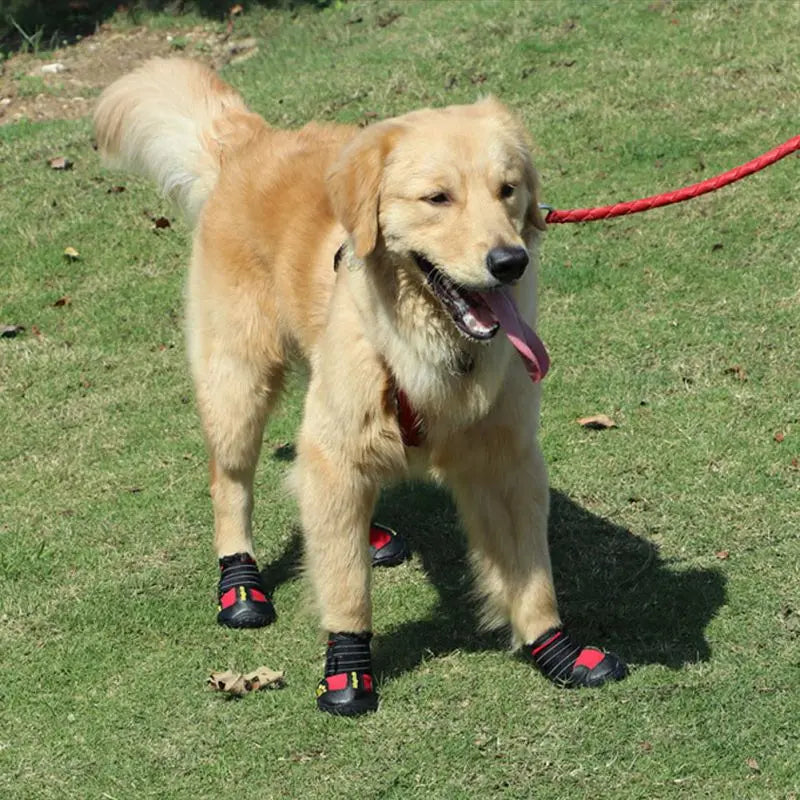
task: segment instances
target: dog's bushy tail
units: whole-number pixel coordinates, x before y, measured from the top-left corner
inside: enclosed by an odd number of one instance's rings
[[[101,96],[94,114],[94,124],[98,147],[104,162],[111,166],[125,168],[153,179],[162,193],[176,203],[193,226],[203,206],[217,179],[224,152],[242,145],[267,126],[260,117],[249,112],[241,96],[205,66],[189,60],[154,58],[110,85]]]

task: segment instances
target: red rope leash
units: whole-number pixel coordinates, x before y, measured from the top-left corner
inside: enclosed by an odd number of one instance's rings
[[[563,210],[550,209],[546,217],[546,223],[585,222],[631,214],[687,200],[712,191],[739,180],[770,165],[800,149],[800,134],[783,144],[744,164],[722,174],[674,191],[651,196],[643,199],[595,208]]]

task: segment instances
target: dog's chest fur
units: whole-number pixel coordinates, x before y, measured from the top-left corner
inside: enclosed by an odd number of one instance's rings
[[[445,439],[486,416],[504,385],[508,371],[518,366],[512,358],[513,350],[501,331],[488,343],[472,342],[459,333],[438,301],[397,257],[382,253],[364,263],[359,261],[347,250],[343,256],[331,305],[330,325],[337,327],[335,316],[349,308],[357,310],[359,332],[393,384],[402,389],[414,409],[423,419],[429,443]]]

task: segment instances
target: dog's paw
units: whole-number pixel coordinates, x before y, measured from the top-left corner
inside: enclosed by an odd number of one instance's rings
[[[400,564],[409,558],[410,554],[405,539],[392,529],[386,526],[373,522],[370,527],[369,542],[371,561],[373,567],[392,567]]]
[[[217,620],[219,624],[233,628],[257,628],[269,625],[276,619],[275,609],[263,585],[257,565],[251,556],[245,553],[239,553],[219,559],[220,575],[218,590],[218,609]]]
[[[319,683],[317,689],[317,706],[319,710],[336,715],[345,716],[354,716],[377,710],[378,698],[372,673],[370,644],[371,636],[370,632],[358,633],[337,632],[329,635],[326,657],[325,676]]]
[[[627,665],[614,653],[605,652],[597,648],[588,646],[583,648],[576,660],[569,678],[569,687],[580,687],[595,688],[612,681],[618,681],[624,679],[628,673]]]
[[[616,655],[593,647],[580,645],[562,628],[551,628],[533,642],[523,647],[523,653],[539,670],[546,677],[557,685],[566,688],[595,688],[609,682],[623,680],[629,674],[626,664]]]
[[[374,688],[374,680],[371,673],[357,672],[348,672],[327,676],[320,681],[317,688],[317,706],[319,710],[339,716],[355,716],[377,710],[378,704],[378,696]]]

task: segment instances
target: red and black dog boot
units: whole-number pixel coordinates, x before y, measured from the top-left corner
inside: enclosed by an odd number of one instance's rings
[[[372,561],[372,566],[392,567],[400,564],[409,558],[410,553],[405,539],[389,527],[373,522],[370,528],[369,537],[370,553]]]
[[[629,674],[626,664],[616,655],[593,647],[580,645],[562,628],[550,628],[532,643],[524,645],[523,652],[547,678],[557,685],[567,688],[595,688],[609,682],[622,680]]]
[[[355,716],[374,711],[378,708],[378,698],[371,669],[370,641],[372,637],[371,633],[354,634],[341,632],[329,634],[326,657],[325,676],[319,683],[316,692],[318,709],[335,715],[346,716]]]
[[[220,576],[218,590],[218,623],[231,628],[258,628],[271,624],[276,618],[275,609],[263,585],[256,561],[247,553],[238,553],[219,558]]]

